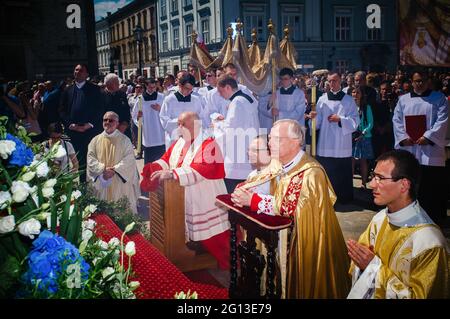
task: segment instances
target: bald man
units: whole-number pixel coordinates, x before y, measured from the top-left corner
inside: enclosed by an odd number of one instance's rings
[[[166,180],[176,180],[185,190],[185,219],[186,223],[185,230],[187,238],[192,241],[198,241],[217,259],[219,267],[223,269],[229,269],[229,226],[227,211],[215,206],[215,199],[217,195],[227,193],[224,181],[225,173],[222,154],[214,139],[208,138],[201,133],[201,121],[197,112],[183,112],[178,117],[178,133],[181,137],[176,140],[159,160],[145,165],[142,173],[143,179],[141,183],[141,189],[146,192],[157,190],[158,184]],[[179,199],[173,198],[174,202]]]

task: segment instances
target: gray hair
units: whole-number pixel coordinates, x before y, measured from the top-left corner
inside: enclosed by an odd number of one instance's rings
[[[289,137],[295,139],[299,139],[300,143],[300,146],[304,144],[306,128],[304,126],[300,125],[298,121],[290,119],[283,119],[276,121],[273,125],[273,127],[277,126],[284,123],[290,124],[288,126],[288,133]]]
[[[104,80],[104,84],[106,85],[112,81],[115,80],[119,81],[120,84],[120,82],[119,77],[114,73],[109,73],[105,76]]]
[[[103,117],[108,116],[112,116],[115,120],[119,121],[119,117],[118,114],[112,111],[109,111],[105,113]]]
[[[365,80],[367,75],[366,72],[362,71],[358,71],[355,73],[355,77],[358,76],[362,79]]]

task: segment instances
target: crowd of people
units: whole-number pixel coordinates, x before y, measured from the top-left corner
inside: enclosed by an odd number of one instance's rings
[[[228,192],[237,207],[248,206],[251,211],[261,214],[289,216],[294,222],[294,227],[280,233],[279,261],[280,295],[290,298],[395,298],[445,297],[448,292],[448,248],[439,227],[446,221],[447,190],[445,149],[448,123],[449,73],[431,74],[423,70],[414,70],[407,75],[400,71],[396,74],[362,72],[339,74],[331,71],[320,75],[296,73],[288,68],[280,69],[277,91],[256,94],[240,82],[237,69],[231,62],[222,68],[206,70],[203,75],[193,66],[158,79],[139,76],[123,82],[115,73],[108,74],[100,81],[89,80],[89,68],[82,63],[75,66],[73,80],[67,79],[55,87],[49,81],[30,86],[29,82],[9,83],[1,88],[0,113],[8,116],[11,123],[21,123],[31,134],[34,142],[44,144],[47,148],[60,141],[68,152],[61,169],[81,170],[80,181],[92,183],[100,198],[114,201],[126,195],[135,211],[140,191],[154,191],[163,180],[177,180],[185,189],[186,239],[201,243],[218,261],[220,268],[229,269],[229,225],[225,209],[216,207],[215,196]],[[347,203],[353,201],[353,179],[358,163],[363,189],[371,187],[376,205],[388,207],[376,215],[359,241],[345,242],[334,212],[335,202]],[[304,151],[310,139],[313,120],[317,131],[317,156],[313,159]],[[141,145],[145,164],[140,185],[135,156]],[[405,258],[404,262],[392,263],[392,258]]]

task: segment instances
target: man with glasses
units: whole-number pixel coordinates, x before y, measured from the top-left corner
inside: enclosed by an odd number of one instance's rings
[[[207,92],[211,91],[212,90],[216,87],[217,81],[216,74],[216,70],[214,69],[209,69],[206,73],[206,80],[207,86],[206,86],[199,88],[198,93],[204,100],[206,97]]]
[[[260,122],[268,123],[264,126],[270,129],[273,122],[272,118],[283,119],[290,119],[297,120],[303,127],[305,124],[305,116],[304,116],[306,108],[305,99],[305,93],[293,84],[294,80],[294,74],[292,69],[284,68],[279,73],[281,86],[277,90],[275,94],[270,94],[260,99],[259,104]]]
[[[128,199],[132,211],[137,214],[137,200],[140,195],[139,184],[139,177],[135,158],[131,142],[127,136],[123,134],[117,129],[119,125],[119,116],[115,113],[111,111],[105,113],[103,117],[103,125],[104,131],[93,138],[88,147],[87,162],[87,181],[92,184],[98,197],[109,202],[113,202],[125,197]]]
[[[447,200],[448,180],[443,176],[446,176],[445,162],[446,158],[445,150],[448,121],[448,101],[442,93],[429,89],[428,76],[426,72],[419,71],[412,74],[413,91],[400,97],[394,111],[393,122],[396,149],[403,149],[412,153],[420,163],[420,169],[422,176],[418,196],[421,205],[430,216],[437,224],[444,225],[447,218],[447,209],[446,204]]]
[[[449,298],[450,287],[448,258],[450,251],[445,238],[438,227],[431,219],[419,203],[417,196],[418,183],[420,174],[419,163],[412,154],[404,150],[394,150],[379,156],[370,184],[373,191],[375,204],[386,207],[374,216],[366,230],[360,237],[358,242],[350,239],[347,243],[349,256],[352,260],[351,271],[353,286],[348,298],[355,299],[384,299]]]
[[[173,94],[168,95],[164,100],[159,114],[161,123],[165,132],[166,149],[169,149],[172,143],[176,141],[179,137],[179,132],[177,132],[178,122],[178,117],[181,113],[189,111],[197,113],[201,120],[203,112],[203,108],[201,100],[198,95],[194,95],[193,92],[195,81],[194,77],[190,74],[185,73],[178,81],[178,90]]]
[[[277,282],[282,283],[280,288],[282,298],[293,298],[297,299],[312,298],[345,298],[349,292],[350,284],[348,273],[349,261],[343,235],[338,222],[333,206],[336,200],[336,196],[323,168],[318,162],[307,155],[301,148],[304,141],[304,130],[296,120],[283,119],[275,122],[270,133],[269,144],[272,160],[268,168],[263,170],[259,175],[238,187],[232,195],[232,200],[236,206],[248,206],[253,211],[259,214],[278,215],[289,217],[293,220],[293,228],[280,231],[280,238],[277,256],[280,272],[277,276]],[[269,194],[258,193],[252,190],[255,185],[263,185],[264,182],[270,182],[271,188]]]

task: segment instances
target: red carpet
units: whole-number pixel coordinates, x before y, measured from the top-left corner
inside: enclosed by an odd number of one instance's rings
[[[136,254],[132,258],[133,270],[136,274],[135,280],[140,281],[140,286],[136,291],[137,297],[141,299],[173,299],[176,292],[184,291],[186,294],[189,289],[191,292],[196,291],[199,299],[228,299],[228,290],[209,284],[193,282],[154,247],[140,234],[136,233],[125,237],[124,244],[131,240],[135,242],[136,246]],[[93,217],[97,224],[96,234],[105,241],[109,241],[113,237],[121,238],[122,232],[107,215],[101,214]]]

